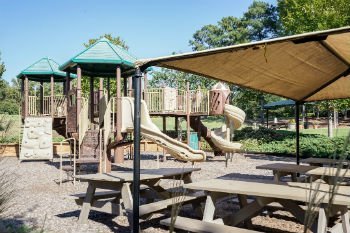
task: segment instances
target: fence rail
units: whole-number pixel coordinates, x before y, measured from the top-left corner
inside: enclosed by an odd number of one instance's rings
[[[44,96],[41,104],[40,102],[40,98],[36,96],[28,96],[28,112],[29,116],[42,116],[51,115],[51,110],[53,107],[54,111],[54,117],[62,117],[67,115],[67,103],[66,96],[58,95],[57,96],[53,96],[53,101],[54,105],[52,107],[51,104],[51,96]]]
[[[190,113],[200,113],[207,114],[209,110],[209,94],[208,90],[202,89],[194,90],[190,90],[189,95],[189,103],[187,97],[187,90],[180,90],[169,88],[153,88],[151,89],[147,89],[144,93],[144,98],[147,104],[148,109],[150,113],[165,113],[169,112],[186,113],[188,103],[190,106]]]

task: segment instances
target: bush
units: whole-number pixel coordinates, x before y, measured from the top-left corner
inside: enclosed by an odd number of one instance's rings
[[[14,101],[9,100],[5,100],[0,102],[0,114],[4,114],[15,115],[19,113],[19,103],[14,102]]]
[[[235,139],[241,142],[245,150],[254,152],[286,154],[296,154],[296,133],[290,131],[274,130],[263,128],[254,131],[252,128],[246,128],[235,132]],[[300,149],[302,157],[331,157],[335,156],[338,157],[344,154],[344,146],[345,138],[343,137],[328,138],[327,136],[315,134],[300,134]],[[348,146],[345,151],[349,156],[350,149]]]

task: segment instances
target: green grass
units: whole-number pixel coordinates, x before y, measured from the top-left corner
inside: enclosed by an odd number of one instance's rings
[[[301,133],[306,134],[313,134],[328,135],[328,129],[326,128],[320,128],[318,129],[305,129],[300,131]],[[344,137],[350,134],[350,128],[338,128],[333,130],[333,135],[336,137]]]

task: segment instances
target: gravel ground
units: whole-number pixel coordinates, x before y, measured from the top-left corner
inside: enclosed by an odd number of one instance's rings
[[[79,208],[70,196],[71,194],[86,191],[87,183],[79,183],[74,187],[71,182],[65,182],[60,188],[57,182],[59,178],[58,159],[53,162],[40,161],[19,163],[16,158],[6,158],[2,160],[1,170],[8,169],[12,175],[16,178],[14,185],[16,192],[13,198],[13,204],[8,210],[2,219],[4,224],[13,226],[14,228],[24,224],[37,229],[44,229],[44,232],[65,233],[98,233],[121,232],[129,232],[128,227],[128,222],[125,216],[114,217],[94,211],[90,214],[90,218],[87,225],[77,225],[77,219],[79,215]],[[199,181],[225,175],[229,176],[235,179],[243,178],[247,179],[268,179],[272,180],[272,173],[269,171],[255,169],[255,166],[273,162],[280,162],[293,163],[295,159],[263,155],[235,155],[233,162],[229,162],[226,169],[224,157],[209,157],[208,161],[203,163],[197,163],[194,165],[202,170],[193,174],[193,181]],[[302,232],[303,227],[287,212],[278,210],[268,214],[262,214],[253,218],[252,221],[254,229],[265,232]],[[144,232],[168,232],[166,228],[159,225],[159,221],[164,218],[170,216],[168,211],[163,214],[154,215],[151,220],[142,223],[141,227]],[[239,207],[231,199],[227,199],[220,202],[221,207],[217,214],[219,216],[227,212],[233,211]],[[156,168],[157,164],[153,155],[142,155],[141,168]],[[191,167],[191,163],[186,163],[175,161],[170,159],[165,162],[160,163],[161,167]],[[184,206],[179,215],[183,216],[195,217],[191,208]],[[132,161],[127,161],[121,166],[125,168],[132,168]],[[170,181],[164,181],[163,186],[171,186]],[[113,169],[120,169],[118,166]]]

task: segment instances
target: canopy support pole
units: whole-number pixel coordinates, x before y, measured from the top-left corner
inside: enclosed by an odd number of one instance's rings
[[[141,120],[140,121],[141,103],[141,82],[142,74],[139,68],[137,68],[133,77],[134,95],[134,149],[133,172],[133,181],[134,179],[133,186],[133,222],[132,220],[133,228],[133,233],[139,233],[139,209],[140,201],[139,203],[140,193],[140,144],[141,136],[140,132],[141,128],[140,126]]]
[[[77,132],[79,132],[79,116],[81,108],[81,100],[82,102],[81,95],[81,76],[82,72],[80,67],[78,64],[77,69],[77,79],[76,98],[77,104],[76,102],[77,110],[76,114],[77,120]]]
[[[296,130],[296,161],[298,166],[300,163],[300,132],[300,125],[299,120],[300,116],[300,104],[301,103],[297,102],[295,104],[295,114]]]

